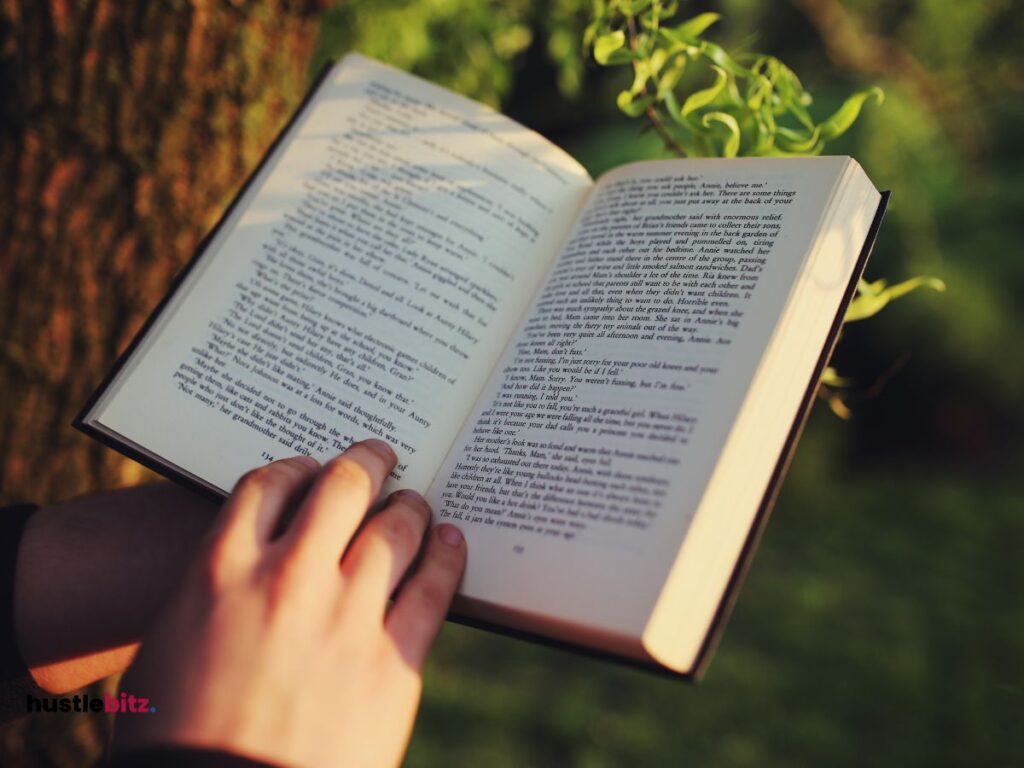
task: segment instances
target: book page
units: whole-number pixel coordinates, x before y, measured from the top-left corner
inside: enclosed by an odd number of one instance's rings
[[[627,166],[600,178],[572,234],[427,497],[443,519],[455,520],[468,537],[470,558],[461,593],[468,599],[629,635],[642,630],[773,331],[795,283],[847,160],[843,158],[662,161]]]
[[[750,563],[747,544],[759,512],[765,515],[775,492],[799,431],[800,412],[813,400],[818,383],[817,369],[825,364],[831,351],[829,340],[841,315],[843,300],[854,287],[872,225],[878,216],[881,196],[856,162],[850,161],[808,260],[779,320],[726,441],[644,631],[643,648],[661,664],[678,671],[692,670],[700,658],[707,658],[710,631],[717,625],[719,632],[729,605],[722,603],[736,598],[737,581]]]
[[[191,272],[125,370],[98,405],[93,418],[100,426],[216,489],[227,491],[245,470],[299,452],[327,460],[358,438],[381,437],[396,447],[400,461],[392,480],[425,490],[565,236],[592,182],[577,163],[544,139],[490,109],[369,59],[352,55],[334,69]]]

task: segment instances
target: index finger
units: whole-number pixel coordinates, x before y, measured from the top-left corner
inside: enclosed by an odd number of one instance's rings
[[[310,556],[315,559],[322,559],[336,569],[344,551],[366,513],[371,502],[379,495],[381,487],[397,462],[396,454],[384,440],[370,439],[353,444],[340,455],[325,464],[299,508],[288,531],[282,538],[282,545],[298,557]]]

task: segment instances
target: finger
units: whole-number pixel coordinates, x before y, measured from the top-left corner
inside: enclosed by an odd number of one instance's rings
[[[419,549],[431,515],[427,502],[416,491],[402,490],[391,495],[385,508],[370,519],[358,534],[342,560],[341,568],[346,584],[345,592],[346,600],[367,604],[383,613],[387,600],[414,559]]]
[[[467,551],[464,539],[456,526],[444,524],[432,529],[423,558],[418,567],[399,591],[395,601],[385,620],[385,628],[405,661],[414,669],[419,670],[439,630],[464,571]]]
[[[240,478],[221,511],[219,520],[214,526],[214,539],[223,546],[241,552],[256,554],[270,539],[273,531],[283,512],[307,488],[319,469],[318,461],[306,456],[297,457],[276,461],[247,473]]]
[[[281,546],[295,557],[322,560],[336,573],[339,560],[371,503],[377,496],[384,481],[397,463],[396,456],[388,444],[380,440],[366,440],[352,445],[340,455],[325,465],[299,508],[291,525],[281,541]]]

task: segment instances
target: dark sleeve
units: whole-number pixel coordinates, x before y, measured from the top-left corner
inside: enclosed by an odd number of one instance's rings
[[[117,757],[110,762],[110,768],[277,768],[273,764],[218,750],[196,749],[181,747],[160,747],[133,751]]]
[[[39,695],[43,692],[35,684],[22,658],[16,642],[14,626],[14,586],[18,550],[25,523],[37,506],[29,504],[21,504],[0,509],[0,722],[27,715],[26,698],[28,694]]]

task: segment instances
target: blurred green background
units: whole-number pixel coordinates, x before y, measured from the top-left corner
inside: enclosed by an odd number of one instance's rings
[[[444,628],[426,675],[424,703],[407,761],[412,766],[794,766],[1024,766],[1024,449],[1022,324],[1024,204],[1024,8],[1016,1],[725,0],[683,3],[684,14],[718,10],[724,19],[709,37],[731,49],[752,49],[782,57],[816,96],[814,115],[825,116],[854,88],[880,84],[888,96],[828,151],[855,155],[879,189],[891,189],[894,197],[867,275],[898,280],[916,274],[936,274],[949,285],[944,295],[924,291],[900,300],[874,319],[847,329],[834,363],[859,383],[851,398],[853,419],[842,423],[820,404],[811,419],[724,638],[704,682],[694,686],[453,625]],[[586,0],[352,2],[315,10],[316,31],[303,65],[308,76],[327,59],[354,48],[494,105],[569,150],[595,174],[618,164],[660,155],[658,140],[615,111],[615,95],[629,75],[587,64],[579,42],[591,8]],[[96,760],[97,741],[50,724],[30,724],[7,746],[12,766]]]

